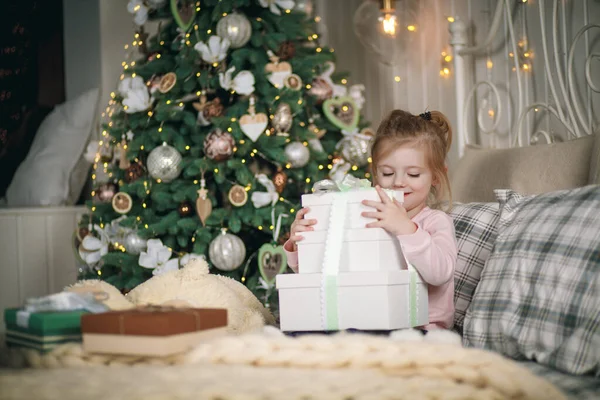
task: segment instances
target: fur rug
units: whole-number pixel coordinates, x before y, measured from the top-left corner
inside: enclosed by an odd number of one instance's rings
[[[566,399],[554,386],[513,362],[494,353],[460,347],[457,336],[449,332],[431,333],[424,337],[413,331],[399,332],[387,337],[350,333],[331,335],[305,335],[294,338],[286,336],[273,328],[260,333],[224,337],[203,344],[188,353],[168,359],[145,359],[129,357],[111,357],[110,361],[90,358],[99,356],[70,354],[72,364],[79,359],[77,368],[64,367],[68,364],[56,356],[57,365],[45,365],[46,369],[0,369],[0,400],[31,398],[43,400],[85,400],[219,399],[461,399],[562,400]]]

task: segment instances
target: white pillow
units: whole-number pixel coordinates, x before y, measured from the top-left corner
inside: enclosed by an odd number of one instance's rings
[[[74,203],[81,192],[86,179],[81,179],[82,166],[80,160],[95,124],[100,91],[96,88],[88,91],[76,98],[59,105],[44,119],[37,132],[28,154],[17,170],[6,192],[7,206],[12,207],[35,206],[49,206],[70,205]],[[87,173],[89,165],[82,165]]]

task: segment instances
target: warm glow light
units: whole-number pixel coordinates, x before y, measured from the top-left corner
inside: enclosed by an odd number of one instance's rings
[[[400,82],[401,80],[400,76],[395,76],[394,79],[396,82]]]
[[[493,63],[492,60],[488,59],[486,64],[488,69],[491,69],[493,67]]]
[[[450,16],[447,18],[448,22],[452,22],[451,23],[455,21],[454,17]]]
[[[382,25],[382,29],[383,33],[389,36],[394,37],[396,36],[396,31],[397,23],[396,16],[391,14],[386,13],[383,17],[379,17]]]
[[[412,25],[408,25],[410,26],[407,26],[407,30],[411,32],[417,31],[416,30],[416,26]]]

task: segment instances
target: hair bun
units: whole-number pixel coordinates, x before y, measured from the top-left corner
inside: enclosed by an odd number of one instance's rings
[[[438,111],[430,111],[430,122],[434,124],[439,128],[439,132],[443,141],[445,145],[445,151],[447,155],[451,147],[452,141],[452,129],[448,120],[446,116],[442,113]]]

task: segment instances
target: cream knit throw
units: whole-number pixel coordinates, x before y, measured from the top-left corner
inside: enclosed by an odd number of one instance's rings
[[[263,333],[224,337],[199,346],[187,354],[164,359],[91,355],[83,353],[80,346],[66,345],[45,356],[29,360],[34,366],[52,368],[48,370],[6,370],[0,373],[0,399],[26,398],[28,393],[40,394],[39,399],[145,399],[409,399],[536,399],[543,400],[566,399],[555,387],[512,361],[490,352],[428,341],[395,340],[388,338],[360,334],[308,335],[296,338]],[[104,364],[115,368],[80,368]],[[56,369],[63,366],[79,368]]]

